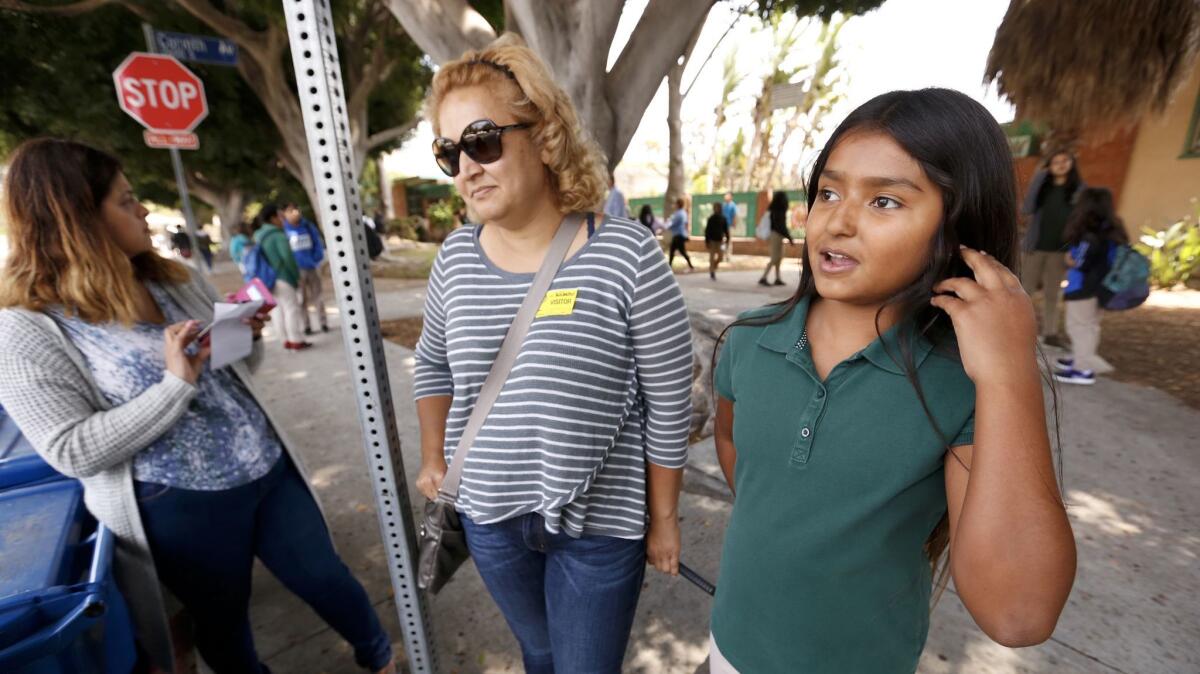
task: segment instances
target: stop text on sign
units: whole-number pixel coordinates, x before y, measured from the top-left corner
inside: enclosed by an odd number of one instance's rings
[[[169,80],[157,80],[149,78],[133,79],[122,80],[123,95],[131,107],[138,108],[148,107],[153,108],[161,106],[171,110],[191,107],[199,99],[199,88],[189,82],[177,82]]]
[[[128,114],[149,130],[162,133],[188,133],[209,113],[202,81],[172,56],[137,52],[129,55],[113,73],[119,105]]]

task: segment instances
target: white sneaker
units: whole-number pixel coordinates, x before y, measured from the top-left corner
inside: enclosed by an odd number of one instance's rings
[[[1095,383],[1095,374],[1092,370],[1081,371],[1073,369],[1059,371],[1055,373],[1054,377],[1056,381],[1069,384],[1091,385]]]

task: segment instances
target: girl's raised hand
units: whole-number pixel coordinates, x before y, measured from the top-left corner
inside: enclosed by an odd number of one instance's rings
[[[999,262],[982,252],[961,247],[963,259],[975,274],[975,280],[963,277],[947,279],[934,286],[935,295],[931,300],[932,305],[946,312],[952,320],[963,365],[967,375],[976,383],[1026,382],[1031,371],[1036,376],[1035,346],[1036,342],[1036,319],[1031,301],[1016,276]]]

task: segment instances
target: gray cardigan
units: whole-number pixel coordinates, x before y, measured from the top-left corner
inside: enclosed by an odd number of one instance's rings
[[[125,404],[112,408],[93,379],[82,355],[48,315],[21,309],[0,310],[0,402],[39,454],[56,470],[83,482],[85,503],[93,516],[114,532],[118,542],[114,570],[117,583],[129,605],[139,640],[158,667],[173,672],[173,655],[163,598],[133,489],[132,458],[175,424],[189,406],[197,388],[167,371],[159,382]],[[191,316],[200,321],[211,321],[216,292],[198,276],[187,284],[165,287],[174,300]],[[230,366],[253,397],[258,400],[251,373],[262,359],[262,343],[256,341],[250,357]],[[263,411],[303,476],[305,471],[282,429],[264,405]]]
[[[1032,179],[1028,189],[1025,194],[1021,209],[1022,214],[1029,216],[1028,225],[1022,240],[1022,252],[1030,252],[1035,250],[1040,235],[1041,215],[1037,202],[1038,195],[1049,176],[1049,171],[1043,168],[1038,170]],[[1070,202],[1073,206],[1078,201],[1079,195],[1087,186],[1081,181],[1077,189],[1070,197]]]

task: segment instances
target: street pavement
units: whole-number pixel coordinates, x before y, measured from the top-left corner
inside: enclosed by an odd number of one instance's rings
[[[1065,490],[1079,549],[1079,569],[1074,590],[1052,639],[1039,647],[1014,650],[991,643],[974,624],[951,589],[933,611],[929,640],[918,670],[924,674],[1050,672],[1155,674],[1200,672],[1200,594],[1200,413],[1154,389],[1102,379],[1093,387],[1064,388],[1058,392]],[[259,375],[266,401],[296,440],[330,519],[335,542],[347,563],[363,582],[402,654],[403,646],[367,473],[341,334],[315,336],[316,347],[301,353],[284,353],[276,335],[267,330],[268,357]],[[705,658],[710,598],[686,581],[648,570],[625,670],[632,672],[694,672]],[[521,672],[519,648],[469,562],[440,594],[431,600],[433,634],[443,672]],[[259,567],[256,572],[252,617],[259,652],[275,672],[357,672],[349,647],[312,612]],[[712,282],[704,272],[678,277],[691,310],[728,321],[742,310],[788,297],[799,277],[793,269],[785,272],[788,288],[756,286],[757,272],[731,272]],[[686,492],[681,503],[685,563],[714,580],[719,568],[721,539],[731,506],[724,500]],[[415,505],[421,501],[412,485],[419,465],[417,423],[411,397],[413,353],[389,342],[385,346],[409,489]],[[380,280],[375,285],[382,320],[420,315],[424,282]],[[719,475],[710,439],[693,447],[691,464],[697,470]]]

